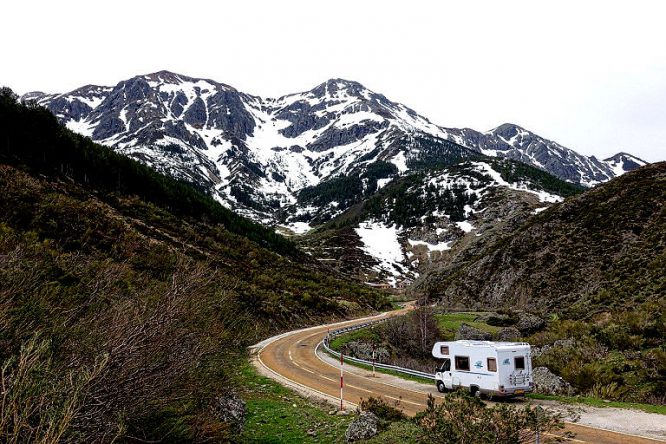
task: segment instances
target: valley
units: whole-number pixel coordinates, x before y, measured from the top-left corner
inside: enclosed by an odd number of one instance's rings
[[[664,380],[664,163],[648,164],[624,153],[604,161],[583,156],[515,125],[503,125],[486,133],[440,128],[408,108],[349,81],[331,80],[308,92],[275,99],[260,99],[216,82],[161,72],[124,81],[113,87],[86,87],[66,95],[27,94],[20,101],[6,88],[2,95],[2,262],[4,304],[2,356],[14,373],[25,371],[15,362],[47,362],[48,382],[59,397],[49,414],[64,416],[70,402],[83,413],[62,424],[63,432],[92,439],[109,435],[151,440],[174,434],[184,440],[228,439],[243,425],[228,414],[241,404],[235,368],[247,360],[245,347],[258,340],[285,331],[386,310],[398,299],[414,299],[424,317],[400,316],[393,331],[384,332],[393,364],[428,370],[427,346],[439,337],[457,336],[463,328],[492,339],[527,340],[540,350],[534,361],[587,397],[617,402],[664,403]],[[327,369],[303,369],[311,356],[297,355],[289,372],[267,371],[273,377],[298,391],[305,386],[329,397]],[[396,381],[397,397],[411,415],[429,408],[423,391],[406,390]],[[381,390],[352,375],[353,406]],[[540,320],[538,328],[519,329],[522,317]],[[135,381],[142,381],[136,402],[126,403],[126,393],[137,389]],[[178,350],[185,361],[170,361],[167,349]],[[76,400],[60,394],[71,390],[86,393]],[[301,369],[319,382],[304,385]],[[64,353],[70,343],[81,347],[80,352]],[[500,323],[477,319],[479,311]],[[103,409],[89,399],[106,398]],[[256,434],[264,433],[260,424],[250,423]],[[429,334],[417,336],[419,321]]]

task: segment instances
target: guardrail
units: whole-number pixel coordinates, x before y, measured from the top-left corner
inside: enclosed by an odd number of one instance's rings
[[[364,328],[368,328],[372,326],[386,321],[388,319],[382,319],[339,329],[332,331],[318,344],[317,349],[319,349],[322,345],[326,351],[336,357],[340,357],[341,353],[330,348],[330,339],[339,335]],[[435,376],[432,374],[411,369],[375,362],[374,365],[375,367],[426,379],[435,380]],[[374,362],[346,355],[345,356],[344,360],[367,365],[372,366]]]

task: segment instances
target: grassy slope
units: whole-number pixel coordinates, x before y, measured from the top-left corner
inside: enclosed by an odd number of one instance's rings
[[[481,313],[463,312],[456,313],[448,313],[435,315],[437,319],[442,339],[445,340],[453,340],[456,332],[460,327],[463,322],[475,328],[491,333],[495,333],[499,331],[499,327],[492,326],[482,322],[475,321],[476,317]]]
[[[241,441],[252,443],[345,443],[344,433],[354,416],[340,416],[328,414],[336,407],[325,403],[314,403],[301,397],[270,379],[257,374],[255,369],[247,363],[236,375],[237,385],[242,388],[241,394],[247,400],[248,414],[245,428],[241,436]],[[366,443],[416,443],[419,430],[416,425],[408,421],[390,423],[389,428]]]
[[[246,345],[279,330],[389,307],[384,296],[370,289],[336,277],[296,251],[281,255],[260,246],[265,245],[278,251],[289,245],[219,208],[209,215],[206,209],[219,207],[171,180],[118,160],[108,149],[74,137],[38,110],[9,107],[17,126],[34,131],[25,144],[55,140],[56,146],[42,145],[47,158],[59,166],[58,155],[67,156],[84,145],[85,159],[103,164],[110,155],[121,184],[125,165],[139,170],[143,179],[165,192],[168,200],[143,199],[136,189],[120,186],[109,192],[105,185],[81,179],[72,169],[88,171],[80,156],[60,173],[58,168],[21,161],[23,134],[2,123],[3,144],[0,155],[14,166],[0,164],[0,358],[13,374],[18,364],[13,360],[36,333],[42,346],[35,362],[48,371],[28,372],[26,383],[36,390],[30,400],[48,399],[39,417],[65,418],[64,402],[75,401],[78,413],[65,421],[65,436],[78,440],[94,440],[104,436],[133,436],[143,440],[176,439],[190,440],[225,439],[228,429],[211,410],[217,396],[224,396],[235,385],[229,373],[244,360]],[[71,398],[73,382],[91,379],[80,387],[84,395]],[[182,203],[177,196],[195,197]],[[33,153],[35,145],[25,149]],[[27,411],[17,404],[17,411]]]
[[[336,443],[344,443],[344,432],[352,418],[331,415],[327,412],[334,409],[332,405],[320,404],[315,404],[299,396],[270,379],[257,374],[255,369],[247,363],[236,376],[243,398],[247,401],[248,415],[242,437],[242,442],[283,443],[317,442]],[[316,435],[312,435],[312,431],[316,431]]]
[[[462,302],[471,305],[526,308],[566,312],[573,316],[587,316],[600,311],[631,308],[642,302],[657,299],[666,293],[666,275],[662,272],[666,265],[666,162],[646,166],[557,205],[532,218],[517,231],[488,247],[464,268],[451,276],[445,271],[432,273],[428,280],[427,290],[432,296],[448,302]]]

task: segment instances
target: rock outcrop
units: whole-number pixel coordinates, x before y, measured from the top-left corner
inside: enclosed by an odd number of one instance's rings
[[[489,333],[469,325],[465,323],[462,323],[455,335],[455,340],[491,340],[493,336]]]
[[[373,412],[361,412],[358,417],[351,422],[345,434],[346,442],[353,442],[371,438],[375,436],[379,433],[379,419]]]
[[[559,395],[564,394],[569,395],[573,393],[573,389],[571,385],[559,376],[553,373],[546,367],[535,367],[532,373],[535,386],[535,390],[537,393],[553,395]]]

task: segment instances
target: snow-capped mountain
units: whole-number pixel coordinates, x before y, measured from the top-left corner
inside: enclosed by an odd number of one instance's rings
[[[580,154],[555,142],[543,138],[515,124],[505,123],[487,132],[483,133],[468,129],[457,130],[449,128],[449,138],[462,145],[479,151],[486,155],[511,158],[540,168],[564,180],[590,187],[609,180],[635,168],[647,164],[643,160],[625,153],[619,153],[607,160],[599,160],[593,156],[589,157]]]
[[[475,153],[512,158],[541,168],[565,180],[590,186],[610,179],[645,162],[627,155],[602,161],[581,155],[514,125],[506,124],[486,133],[465,129],[449,129],[436,125],[409,108],[371,91],[356,82],[333,78],[309,91],[268,99],[240,92],[232,87],[212,80],[194,78],[164,71],[123,80],[114,87],[86,86],[65,94],[28,93],[23,98],[44,105],[71,129],[178,178],[194,183],[210,192],[224,204],[244,214],[267,223],[286,219],[285,208],[293,213],[300,191],[335,178],[363,174],[368,166],[380,162],[394,164],[396,172],[380,179],[382,185],[393,177],[450,157],[463,158]]]

